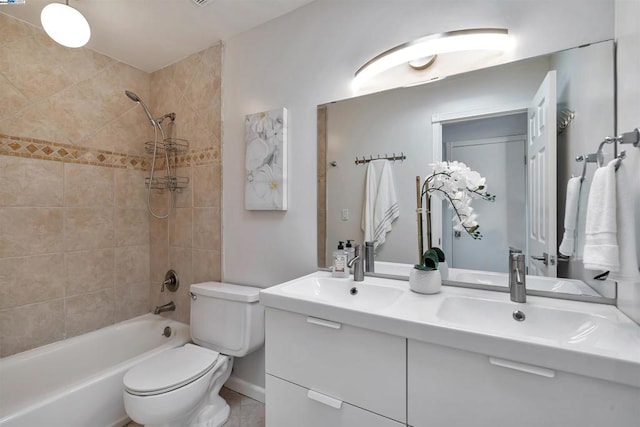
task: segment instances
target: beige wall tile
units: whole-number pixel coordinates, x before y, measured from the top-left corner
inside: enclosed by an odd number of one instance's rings
[[[143,283],[116,287],[115,296],[115,321],[118,322],[133,318],[144,314],[149,313],[149,284],[145,282]]]
[[[22,37],[11,43],[0,46],[0,71],[17,89],[31,100],[38,100],[52,95],[71,85],[73,81],[69,75],[56,63],[54,55],[49,50],[38,43],[34,35],[27,37]],[[56,120],[52,116],[50,120]]]
[[[66,163],[64,166],[64,201],[66,207],[112,207],[114,204],[114,169],[105,167]]]
[[[208,250],[221,250],[221,223],[219,209],[217,208],[193,208],[193,248]]]
[[[79,82],[88,79],[117,62],[115,59],[106,56],[88,48],[82,48],[70,49],[62,46],[53,40],[42,31],[36,30],[35,35],[38,42],[52,52],[56,61],[71,78],[75,82]]]
[[[220,207],[222,187],[221,166],[217,165],[206,165],[202,166],[197,166],[193,168],[193,190],[194,194],[193,199],[194,203],[194,207]]]
[[[92,209],[90,208],[65,208],[65,247],[66,251],[73,251],[113,247],[114,243],[114,228],[113,209],[109,208]]]
[[[116,209],[115,218],[115,243],[117,247],[122,246],[149,245],[149,216],[146,209]]]
[[[192,274],[192,250],[190,249],[171,247],[169,250],[169,255],[170,261],[169,266],[176,271],[180,280],[180,288],[174,293],[165,292],[166,295],[161,298],[171,298],[176,304],[176,309],[175,314],[169,317],[185,323],[189,323],[190,309],[190,305],[189,286],[193,283]]]
[[[60,252],[62,248],[63,224],[63,208],[0,208],[0,258]]]
[[[0,46],[4,45],[29,36],[33,33],[33,27],[24,22],[3,14],[0,14]]]
[[[115,264],[116,286],[122,286],[139,283],[148,283],[150,274],[149,269],[149,248],[146,244],[141,246],[132,246],[116,248],[115,253]]]
[[[191,208],[193,205],[192,176],[192,168],[188,167],[176,168],[176,176],[180,177],[184,177],[188,178],[189,182],[188,187],[182,190],[174,192],[174,197],[175,207],[180,208]]]
[[[150,264],[151,286],[150,293],[156,290],[155,286],[162,281],[166,272],[169,268],[168,243],[168,221],[154,218],[150,218],[149,228],[150,230]]]
[[[116,169],[114,173],[115,175],[115,206],[118,208],[126,208],[131,209],[135,208],[142,209],[147,209],[146,199],[147,195],[144,178],[149,174],[144,171],[139,171],[127,169]]]
[[[62,298],[64,294],[64,277],[63,258],[62,254],[51,254],[20,258],[10,258],[0,259],[0,310],[40,302]]]
[[[79,144],[80,145],[97,149],[107,149],[114,152],[138,155],[144,155],[145,142],[154,138],[148,133],[152,129],[151,125],[142,109],[135,103],[129,101],[130,105],[125,108],[117,118],[98,129],[93,133],[86,136]],[[126,96],[122,92],[122,96],[127,100]]]
[[[165,190],[158,190],[152,189],[151,194],[151,207],[154,213],[159,216],[165,216],[170,210],[170,200],[169,191]],[[156,178],[163,175],[162,173],[157,173],[157,171],[154,175]]]
[[[33,304],[11,309],[0,311],[0,334],[2,357],[24,351],[62,339],[64,335],[64,305],[62,300],[56,300],[41,303]]]
[[[172,211],[169,220],[169,245],[171,246],[187,248],[191,248],[192,244],[192,208],[177,208]]]
[[[65,300],[65,320],[67,337],[72,337],[104,327],[114,323],[114,289],[109,289],[98,292],[71,297]]]
[[[63,127],[59,125],[61,119],[53,104],[49,98],[45,98],[28,105],[18,115],[0,118],[0,128],[4,134],[60,142],[68,142],[65,132]]]
[[[192,253],[193,261],[192,260],[193,279],[194,283],[199,283],[207,281],[221,281],[221,254],[220,250],[212,251],[207,251],[194,249]]]
[[[163,281],[165,274],[169,269],[169,249],[167,245],[151,245],[150,250],[150,277],[152,290],[158,288]]]
[[[113,288],[115,276],[114,257],[114,248],[65,253],[65,264],[66,278],[65,283],[66,297],[93,292],[108,288]]]
[[[208,69],[218,70],[218,73],[221,73],[222,68],[223,50],[223,44],[220,42],[200,52],[200,59],[205,65]]]
[[[63,163],[0,155],[0,202],[5,207],[12,206],[45,207],[62,207],[63,195]]]
[[[27,97],[20,93],[5,77],[0,75],[0,117],[8,118],[19,114],[20,110],[27,105],[29,101]]]

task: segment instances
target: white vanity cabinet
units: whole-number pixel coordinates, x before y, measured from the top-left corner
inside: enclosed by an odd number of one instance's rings
[[[587,426],[632,427],[640,425],[640,389],[620,384],[545,368],[412,340],[408,340],[408,424],[413,427],[460,426],[491,427],[513,425],[520,427],[561,426]]]
[[[406,424],[406,339],[391,335],[351,326],[324,319],[268,308],[266,312],[266,391],[267,400],[266,419],[267,427],[334,426],[398,427]]]

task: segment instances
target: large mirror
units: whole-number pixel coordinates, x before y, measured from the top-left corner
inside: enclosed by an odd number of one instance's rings
[[[426,177],[434,160],[463,161],[487,179],[487,191],[496,196],[495,203],[476,199],[473,204],[483,236],[479,241],[452,229],[451,210],[443,202],[431,205],[433,244],[444,249],[451,273],[444,283],[480,285],[489,288],[505,286],[509,248],[516,248],[526,253],[529,288],[534,294],[557,293],[572,298],[611,301],[615,296],[615,285],[601,273],[582,269],[580,241],[570,256],[562,256],[557,250],[563,238],[567,180],[585,173],[585,192],[596,165],[576,161],[576,157],[594,153],[605,136],[614,134],[614,44],[611,40],[457,75],[419,86],[400,88],[318,106],[318,267],[329,267],[339,241],[353,240],[362,244],[364,237],[361,221],[365,197],[365,178],[370,159],[391,158],[393,185],[400,212],[384,242],[375,249],[375,274],[406,277],[418,256],[416,209],[416,176]],[[530,144],[530,134],[535,123],[553,132],[545,148],[551,174],[542,177]],[[535,98],[543,89],[547,91],[548,104],[542,109]],[[531,236],[542,227],[546,227],[543,238],[537,241]],[[543,112],[553,115],[546,118],[532,117]],[[547,189],[542,184],[553,179]],[[604,154],[611,158],[613,149]]]

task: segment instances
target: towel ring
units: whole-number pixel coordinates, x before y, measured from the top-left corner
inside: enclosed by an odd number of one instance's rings
[[[604,164],[604,156],[602,151],[605,144],[610,144],[614,142],[614,140],[608,137],[600,143],[596,153],[597,157],[597,166],[601,168]]]

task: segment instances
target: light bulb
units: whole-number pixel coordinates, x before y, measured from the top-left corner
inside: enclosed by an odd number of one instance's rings
[[[41,15],[41,22],[45,31],[53,40],[62,45],[67,47],[76,48],[84,46],[89,40],[91,35],[91,31],[88,22],[80,12],[72,7],[59,3],[51,3],[43,8]]]

